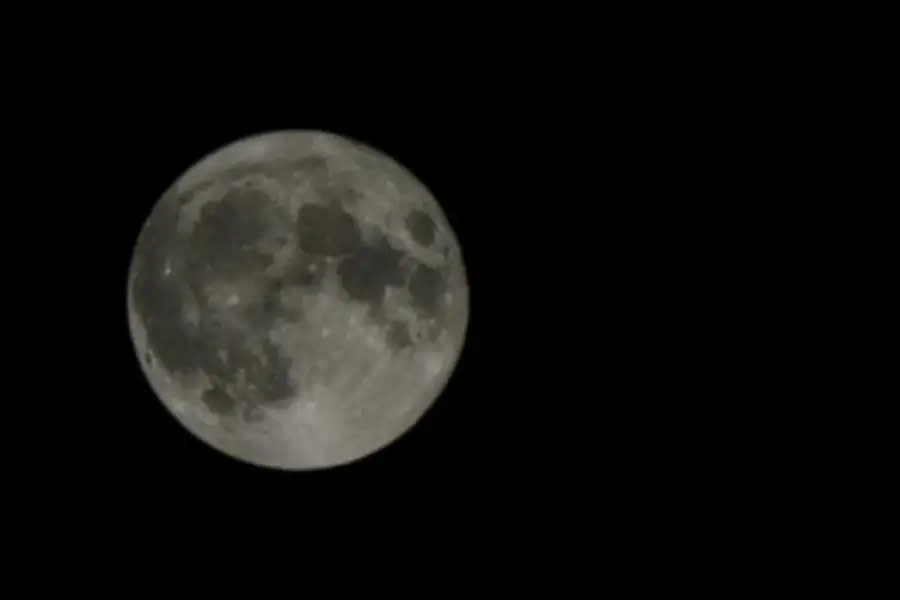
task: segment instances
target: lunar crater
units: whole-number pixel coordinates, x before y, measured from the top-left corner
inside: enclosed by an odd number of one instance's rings
[[[434,243],[436,235],[436,229],[435,224],[431,217],[421,210],[412,210],[407,216],[405,220],[406,227],[414,241],[418,244],[424,247],[429,247]]]

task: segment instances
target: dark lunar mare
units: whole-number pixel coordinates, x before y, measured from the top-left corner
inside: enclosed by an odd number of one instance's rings
[[[329,203],[325,205],[308,204],[301,207],[296,222],[296,229],[298,237],[298,245],[303,252],[319,255],[337,256],[354,251],[361,243],[361,233],[358,225],[353,216],[344,211],[339,203]]]
[[[261,190],[250,187],[239,187],[228,191],[221,201],[205,205],[191,234],[185,239],[178,239],[176,232],[178,205],[167,195],[155,208],[140,236],[136,250],[132,288],[133,307],[147,331],[148,345],[168,372],[183,375],[196,371],[205,371],[214,386],[204,394],[203,400],[210,410],[219,414],[236,414],[244,404],[241,416],[259,416],[247,406],[257,403],[271,405],[294,396],[296,390],[288,375],[290,360],[264,338],[260,343],[261,356],[252,351],[243,334],[230,330],[207,305],[203,291],[205,284],[260,272],[270,263],[271,257],[260,252],[254,247],[268,227],[266,210],[269,200]],[[261,331],[279,315],[280,306],[263,302],[261,306],[246,309]],[[235,382],[237,373],[242,369],[247,383],[256,389],[237,398],[227,392],[226,387]],[[199,305],[200,322],[193,324],[183,318],[186,299],[191,293]],[[170,276],[164,274],[167,263],[172,269]]]
[[[319,187],[319,196],[326,201],[322,204],[307,204],[300,208],[295,224],[299,251],[295,261],[286,275],[288,281],[306,286],[318,285],[325,268],[324,257],[335,257],[340,259],[337,268],[337,274],[343,289],[352,299],[375,305],[379,304],[388,285],[403,285],[404,275],[401,263],[403,253],[391,247],[384,235],[376,230],[371,232],[368,240],[364,240],[360,224],[344,207],[359,194],[352,186]],[[308,269],[309,265],[316,265],[315,272]]]
[[[410,334],[408,325],[401,321],[390,321],[386,336],[387,343],[392,347],[399,350],[406,348],[412,345],[412,339]]]
[[[262,237],[270,226],[274,204],[262,190],[251,188],[236,188],[228,191],[221,200],[204,205],[181,255],[186,275],[193,288],[213,280],[228,280],[250,273],[260,272],[271,263],[272,258],[256,249],[255,245]]]
[[[424,318],[441,320],[442,295],[447,288],[444,272],[425,264],[391,245],[384,233],[375,228],[368,228],[364,237],[362,227],[351,214],[346,211],[341,201],[333,200],[323,205],[311,204],[301,207],[295,225],[298,238],[298,253],[285,276],[286,282],[303,286],[318,286],[326,267],[325,257],[339,258],[336,273],[342,289],[352,299],[369,305],[369,316],[375,322],[387,327],[388,342],[394,347],[401,348],[411,344],[411,338],[405,324],[388,322],[380,309],[387,287],[407,287],[415,309]],[[434,242],[435,225],[432,219],[420,211],[414,211],[410,216],[411,233],[423,246]],[[436,328],[426,328],[426,336],[433,340],[438,333]],[[314,272],[307,269],[311,265],[316,265]]]
[[[384,296],[386,286],[401,286],[404,282],[404,274],[401,261],[405,254],[390,246],[386,238],[380,233],[376,233],[372,242],[365,242],[360,245],[338,265],[337,271],[342,287],[352,299],[373,304],[380,304]]]
[[[242,321],[253,331],[267,331],[275,327],[280,320],[297,321],[302,317],[302,313],[298,306],[284,306],[282,294],[290,283],[287,279],[279,277],[265,277],[262,283],[262,297],[260,301],[251,303],[242,309]]]
[[[438,269],[420,263],[414,269],[409,281],[408,288],[415,306],[427,316],[431,316],[435,313],[442,295],[446,289],[446,281]]]

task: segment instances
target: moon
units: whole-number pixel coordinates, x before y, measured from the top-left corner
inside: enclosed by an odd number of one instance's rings
[[[132,343],[147,381],[169,412],[194,436],[229,457],[258,466],[292,470],[322,469],[357,461],[392,443],[417,423],[443,391],[457,363],[464,342],[469,314],[469,293],[461,247],[436,197],[407,169],[381,151],[353,139],[322,131],[288,130],[242,138],[211,153],[186,170],[157,200],[137,237],[128,274],[127,312]]]

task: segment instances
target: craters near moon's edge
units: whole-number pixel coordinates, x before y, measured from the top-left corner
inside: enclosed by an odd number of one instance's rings
[[[421,246],[426,247],[430,247],[434,242],[436,234],[436,230],[435,223],[429,215],[420,210],[414,209],[408,213],[404,221],[407,230],[414,241]]]

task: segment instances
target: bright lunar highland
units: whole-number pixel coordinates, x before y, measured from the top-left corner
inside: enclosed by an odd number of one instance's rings
[[[128,275],[128,320],[133,343],[148,382],[167,409],[190,433],[230,457],[256,465],[285,469],[319,469],[356,461],[395,441],[421,418],[445,387],[461,353],[469,316],[469,292],[458,240],[435,197],[413,174],[388,156],[359,142],[326,132],[297,130],[268,133],[239,140],[206,156],[181,175],[156,202],[137,238]]]

